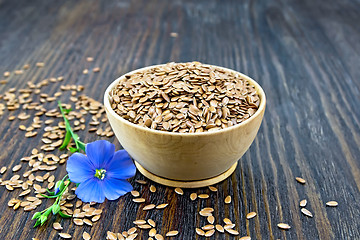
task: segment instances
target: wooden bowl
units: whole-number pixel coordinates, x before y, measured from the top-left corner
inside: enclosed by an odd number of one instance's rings
[[[108,86],[105,92],[104,99],[104,105],[111,126],[119,142],[135,161],[136,166],[141,173],[152,180],[169,186],[180,187],[199,187],[211,185],[221,181],[229,176],[235,169],[238,161],[248,149],[253,141],[261,124],[265,109],[266,102],[265,93],[258,83],[249,77],[236,71],[225,68],[213,66],[224,70],[237,73],[254,85],[261,101],[258,109],[253,116],[241,123],[227,128],[212,132],[192,133],[175,133],[155,130],[139,126],[124,119],[117,114],[111,107],[109,99],[109,93],[125,75],[130,75],[136,72],[160,66],[162,65],[156,65],[136,70],[121,76]]]

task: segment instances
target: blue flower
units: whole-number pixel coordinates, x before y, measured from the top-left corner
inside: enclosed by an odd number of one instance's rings
[[[128,153],[124,150],[120,150],[116,152],[114,144],[104,140],[100,140],[86,144],[86,155],[79,153],[75,153],[68,158],[66,169],[71,182],[80,183],[75,192],[78,198],[85,202],[95,202],[102,203],[105,199],[114,200],[125,194],[133,189],[132,185],[125,179],[135,176],[136,169]]]

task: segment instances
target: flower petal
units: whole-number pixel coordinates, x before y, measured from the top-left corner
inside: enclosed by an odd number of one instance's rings
[[[133,188],[131,184],[125,180],[118,179],[112,178],[105,178],[103,181],[102,186],[103,192],[105,196],[108,200],[114,200],[127,193],[133,190]]]
[[[67,162],[66,169],[68,173],[69,177],[72,182],[79,183],[83,182],[88,179],[95,175],[95,169],[93,165],[86,155],[79,153],[73,153],[69,158]]]
[[[104,201],[105,197],[101,184],[101,180],[98,179],[94,177],[88,179],[79,185],[75,191],[76,196],[79,198],[84,202],[96,202],[101,203]]]
[[[94,142],[86,144],[86,150],[85,148],[86,153],[90,160],[94,165],[96,169],[100,169],[104,167],[104,163],[111,160],[114,154],[115,150],[115,145],[105,140],[99,140]]]
[[[114,153],[114,155],[110,162],[105,166],[105,168],[107,172],[107,177],[110,178],[127,179],[134,176],[136,172],[136,168],[128,153],[124,150],[120,150]]]

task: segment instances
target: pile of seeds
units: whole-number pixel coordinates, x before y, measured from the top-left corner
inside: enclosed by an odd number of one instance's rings
[[[8,206],[16,210],[22,208],[25,212],[34,210],[40,207],[46,199],[40,194],[46,193],[46,189],[53,189],[56,181],[53,173],[59,166],[67,161],[68,157],[67,153],[56,151],[62,143],[65,133],[65,125],[61,114],[57,106],[56,100],[66,101],[70,99],[75,105],[67,117],[73,127],[74,132],[87,130],[103,137],[112,137],[114,134],[109,126],[103,105],[99,102],[87,96],[78,94],[84,90],[83,85],[59,85],[60,91],[51,96],[48,92],[47,86],[53,84],[60,84],[65,78],[61,76],[48,78],[36,83],[28,81],[26,87],[19,89],[11,88],[0,95],[0,117],[5,114],[9,116],[8,120],[18,124],[19,130],[24,132],[24,136],[28,138],[38,137],[39,146],[33,149],[29,155],[22,158],[11,166],[0,166],[0,186],[4,186],[9,191],[17,195],[8,202]],[[77,197],[74,193],[76,187],[65,191],[59,204],[62,211],[71,216],[73,221],[76,226],[86,225],[91,226],[101,218],[102,209],[93,208],[95,203],[84,204],[79,200],[73,203]],[[60,223],[56,222],[53,226],[57,230],[62,230]],[[59,233],[64,238],[72,238],[68,233]],[[72,107],[69,103],[62,106],[68,109]],[[36,67],[43,67],[44,63],[37,63]],[[5,72],[4,77],[11,77],[9,72]],[[15,75],[20,74],[20,70],[16,70]],[[23,69],[28,69],[30,65],[26,65]]]
[[[220,130],[242,122],[251,117],[257,110],[260,103],[260,99],[255,88],[238,74],[226,71],[220,68],[195,62],[187,63],[171,63],[144,71],[140,71],[130,75],[126,75],[110,93],[109,99],[112,107],[115,112],[123,118],[133,123],[153,129],[172,132],[189,133]]]

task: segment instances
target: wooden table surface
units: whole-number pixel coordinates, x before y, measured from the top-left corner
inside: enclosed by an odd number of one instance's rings
[[[72,221],[53,217],[44,227],[33,229],[31,218],[34,212],[24,212],[22,208],[15,211],[6,205],[10,199],[17,198],[22,189],[10,191],[0,185],[0,239],[60,239],[51,223],[59,220],[65,231],[80,240],[84,231],[89,232],[93,239],[105,239],[107,231],[122,232],[132,227],[135,219],[154,219],[157,224],[156,230],[162,234],[170,230],[179,230],[179,235],[170,239],[205,239],[195,234],[195,228],[206,225],[206,219],[197,213],[202,207],[214,207],[215,222],[221,222],[224,217],[231,219],[240,233],[237,237],[227,234],[216,233],[210,239],[237,239],[248,234],[253,239],[360,239],[360,41],[360,2],[351,0],[335,1],[292,0],[288,1],[166,1],[124,0],[84,1],[0,0],[0,81],[0,93],[4,98],[4,93],[12,88],[20,89],[28,88],[27,82],[37,83],[45,79],[62,76],[64,81],[51,83],[44,90],[50,97],[60,90],[61,85],[74,84],[86,87],[82,93],[101,102],[105,88],[118,76],[141,67],[173,61],[183,62],[196,60],[237,70],[257,80],[267,93],[267,108],[262,125],[256,138],[249,150],[239,161],[236,171],[226,180],[216,185],[218,192],[211,192],[206,188],[192,190],[186,189],[183,196],[177,195],[174,189],[150,182],[143,186],[136,183],[134,179],[145,179],[139,172],[130,182],[150,202],[156,204],[166,202],[170,205],[163,210],[142,211],[143,205],[133,203],[130,193],[115,201],[106,201],[95,206],[103,210],[102,218],[92,226],[76,226]],[[0,119],[0,167],[5,166],[9,168],[0,178],[4,181],[14,175],[10,168],[20,163],[20,158],[31,155],[32,148],[40,148],[42,127],[34,138],[26,138],[18,125],[30,126],[35,111],[19,109],[11,112],[5,108]],[[108,139],[116,144],[117,149],[122,148],[115,138],[104,138],[85,130],[78,133],[85,143],[100,139]],[[307,198],[307,208],[315,215],[312,219],[300,213],[299,201]],[[211,194],[209,199],[191,201],[189,195],[193,192]],[[21,111],[31,114],[30,119],[9,121],[8,116],[17,116]],[[53,173],[60,179],[66,172],[64,164]],[[288,223],[292,229],[285,231],[276,227],[279,222]],[[18,76],[13,71],[21,69],[27,63],[31,67]],[[137,239],[148,239],[148,230],[141,230]],[[70,94],[56,98],[71,105]],[[338,207],[326,207],[325,202],[336,199]],[[255,218],[246,221],[246,214],[252,211],[258,212]],[[46,109],[57,108],[55,101],[43,104]],[[38,211],[52,204],[52,200],[44,200]],[[232,204],[223,204],[226,195],[232,195]],[[304,185],[297,183],[294,177],[302,177],[307,181]],[[151,183],[158,189],[154,194],[148,190]],[[36,62],[44,62],[44,67],[35,67]],[[94,67],[100,67],[100,73],[91,72]],[[19,174],[28,170],[25,162]],[[1,75],[6,71],[12,72],[8,78]],[[85,57],[94,57],[94,62],[87,62]],[[88,74],[82,74],[84,68],[90,69]],[[65,153],[57,150],[50,153],[59,154]],[[41,115],[43,121],[50,118]],[[86,124],[92,119],[88,115]]]

